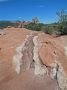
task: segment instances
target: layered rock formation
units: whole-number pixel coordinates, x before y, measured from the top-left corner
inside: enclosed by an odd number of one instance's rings
[[[59,38],[52,38],[51,36],[49,37],[48,35],[44,35],[43,33],[41,34],[39,34],[39,36],[40,40],[43,44],[42,48],[41,48],[39,53],[42,61],[44,62],[42,63],[48,67],[50,67],[50,71],[49,74],[51,77],[56,79],[58,83],[60,88],[63,90],[67,90],[67,62],[66,49],[64,45],[63,43],[62,45],[62,41],[64,41]]]
[[[1,42],[0,43],[1,52],[0,50],[0,60],[7,63],[7,67],[9,64],[10,70],[7,69],[7,70],[9,74],[10,75],[8,76],[13,78],[9,78],[8,82],[6,78],[6,77],[8,77],[7,74],[5,77],[5,74],[2,74],[4,78],[0,81],[0,89],[3,90],[35,90],[33,89],[38,90],[67,90],[67,57],[67,50],[66,46],[64,46],[63,40],[60,38],[53,38],[53,37],[42,32],[29,31],[29,30],[22,28],[24,29],[11,28],[6,30],[7,34],[3,37],[4,36],[0,37]],[[5,84],[5,79],[6,79],[6,83]],[[4,72],[6,71],[2,71],[0,72]],[[3,44],[5,45],[2,45]],[[6,69],[6,66],[5,67]]]

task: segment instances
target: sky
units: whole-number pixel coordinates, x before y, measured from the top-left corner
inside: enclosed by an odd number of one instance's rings
[[[40,22],[47,23],[56,22],[58,19],[58,15],[57,17],[56,12],[61,11],[59,10],[63,9],[67,10],[67,0],[0,0],[0,20],[25,20],[29,21],[32,20],[33,17],[38,17],[40,21]]]

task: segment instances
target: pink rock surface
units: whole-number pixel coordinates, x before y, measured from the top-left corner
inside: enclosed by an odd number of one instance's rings
[[[60,64],[61,64],[62,69],[63,67],[63,74],[67,75],[67,58],[65,54],[63,45],[62,44],[61,46],[62,42],[61,38],[55,38],[49,35],[45,34],[41,32],[36,32],[29,30],[28,30],[24,28],[20,29],[22,28],[6,28],[5,30],[6,34],[4,35],[0,35],[0,90],[60,90],[59,85],[60,85],[60,87],[64,90],[65,87],[66,89],[66,86],[61,87],[61,85],[63,84],[59,84],[58,80],[53,79],[50,76],[50,75],[45,74],[44,76],[38,75],[37,75],[34,73],[36,61],[32,59],[34,54],[33,50],[35,46],[33,42],[33,38],[36,36],[38,36],[39,42],[40,40],[38,47],[41,43],[43,45],[39,48],[35,48],[39,51],[37,52],[36,50],[36,52],[39,56],[39,60],[42,60],[38,63],[38,62],[36,63],[39,64],[40,68],[43,66],[45,66],[49,72],[49,69],[53,68],[52,64],[57,63],[58,63],[59,66],[60,67],[59,63]],[[21,49],[21,54],[23,54],[23,58],[22,56],[20,64],[21,62],[24,63],[20,65],[21,73],[19,74],[16,73],[12,63],[13,61],[13,57],[18,54],[17,53],[16,50],[19,46],[23,46],[23,50],[22,51]],[[26,69],[29,65],[29,68],[24,70],[24,71],[22,70],[25,65],[25,67]],[[64,77],[63,75],[62,77],[64,81],[65,82]],[[32,32],[33,36],[31,38],[31,34]],[[34,57],[37,58],[38,58],[38,56]],[[27,37],[30,36],[29,39]],[[27,38],[27,41],[25,42],[26,39]],[[66,83],[64,83],[65,86],[65,84],[67,85]],[[24,44],[24,46],[22,45]],[[20,48],[22,49],[22,47]],[[51,73],[50,71],[49,73]],[[56,78],[58,79],[58,77]],[[36,45],[37,47],[37,44]],[[18,60],[19,62],[19,59]],[[24,43],[26,44],[23,43],[26,42]]]

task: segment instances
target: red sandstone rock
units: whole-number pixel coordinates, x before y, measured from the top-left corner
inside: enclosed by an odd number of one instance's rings
[[[0,49],[1,47],[0,54],[0,86],[0,90],[60,90],[59,88],[60,85],[60,88],[67,90],[66,88],[67,84],[66,82],[67,78],[65,75],[67,75],[67,57],[65,53],[64,44],[64,42],[62,42],[62,38],[55,38],[49,35],[45,34],[41,32],[35,32],[22,28],[7,28],[5,29],[6,35],[1,35],[0,38]],[[15,73],[17,67],[20,67],[20,73],[18,74]],[[17,63],[13,64],[13,60],[14,56],[19,58],[17,58],[14,60],[18,62]],[[51,76],[51,75],[56,76],[53,80]],[[36,75],[35,71],[36,71],[38,70],[38,72]],[[19,55],[22,54],[21,57],[21,59]],[[16,66],[14,66],[16,64],[18,65]],[[17,50],[18,48],[19,52]],[[42,70],[43,72],[40,71]],[[61,73],[62,75],[59,74]],[[41,75],[44,74],[43,76]],[[58,64],[58,68],[57,66]],[[37,37],[39,38],[36,38]],[[37,67],[37,70],[36,69]],[[44,73],[45,72],[47,73]],[[59,83],[59,86],[58,85]]]
[[[47,66],[47,67],[56,68],[55,65],[56,63],[58,65],[57,70],[58,68],[57,73],[55,69],[54,70],[53,74],[55,75],[56,73],[57,77],[57,80],[59,84],[59,85],[62,89],[63,90],[67,90],[67,55],[66,57],[67,51],[66,52],[67,48],[65,48],[65,45],[67,45],[66,42],[67,41],[66,37],[54,38],[51,36],[47,35],[43,33],[41,33],[40,32],[39,37],[40,42],[41,40],[42,46],[40,49],[39,54],[43,64]]]

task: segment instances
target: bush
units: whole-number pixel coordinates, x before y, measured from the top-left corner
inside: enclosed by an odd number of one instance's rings
[[[31,23],[29,24],[24,26],[24,28],[31,29],[29,30],[41,31],[41,29],[44,24],[40,23],[39,24]]]
[[[63,27],[64,28],[59,30],[61,35],[67,35],[67,26]]]
[[[43,28],[42,26],[42,31],[43,31],[48,34],[50,34],[50,35],[54,33],[55,30],[54,30],[53,26],[44,26]]]

